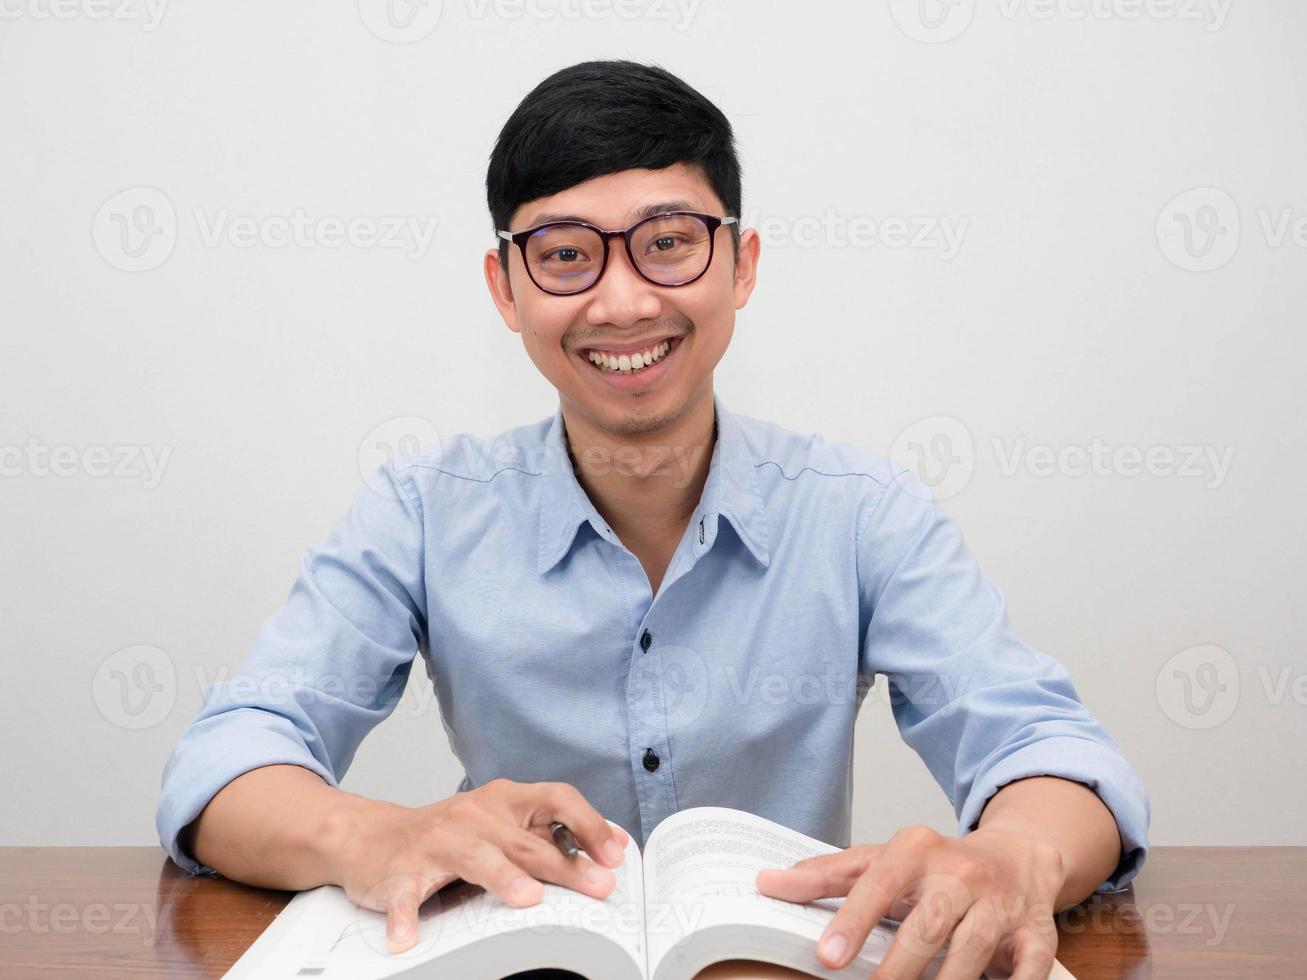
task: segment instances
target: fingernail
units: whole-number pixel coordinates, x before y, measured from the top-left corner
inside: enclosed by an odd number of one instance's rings
[[[837,965],[841,963],[848,943],[843,935],[836,933],[823,940],[820,947],[820,954],[829,962]]]
[[[530,887],[532,879],[527,876],[518,876],[511,882],[511,888],[514,894],[520,896],[525,896]]]
[[[623,860],[623,852],[620,846],[614,840],[610,839],[604,843],[602,849],[605,859],[611,864],[615,865],[619,863]]]
[[[585,874],[586,879],[592,883],[597,884],[606,883],[613,877],[611,872],[597,866],[592,866],[586,869]]]

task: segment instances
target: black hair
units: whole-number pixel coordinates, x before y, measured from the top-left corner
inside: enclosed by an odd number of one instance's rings
[[[503,126],[490,157],[486,180],[488,205],[495,229],[507,229],[513,213],[524,203],[560,192],[591,178],[630,169],[661,169],[680,163],[698,167],[730,216],[741,216],[741,177],[732,128],[724,114],[700,93],[664,68],[623,60],[581,62],[560,70],[543,80],[523,99]],[[498,240],[501,264],[507,265],[508,241]],[[729,225],[734,246],[739,244],[739,225]]]

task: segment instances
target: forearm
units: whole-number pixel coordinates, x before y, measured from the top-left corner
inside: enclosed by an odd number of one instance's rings
[[[198,817],[182,833],[181,844],[191,855],[230,879],[261,887],[299,891],[334,882],[332,859],[343,844],[349,822],[365,807],[387,805],[331,787],[319,775],[303,767],[285,764],[260,767],[235,778],[215,795]]]
[[[980,817],[978,828],[996,828],[1053,844],[1061,854],[1066,879],[1056,901],[1057,911],[1072,906],[1086,898],[1109,877],[1119,862],[1123,847],[1116,821],[1112,813],[1093,791],[1079,782],[1050,776],[1039,776],[1022,779],[1006,784],[989,800]]]

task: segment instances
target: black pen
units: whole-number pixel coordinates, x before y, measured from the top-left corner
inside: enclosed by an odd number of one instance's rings
[[[571,830],[561,822],[555,821],[550,824],[551,834],[555,843],[567,858],[574,858],[580,853],[580,849]]]

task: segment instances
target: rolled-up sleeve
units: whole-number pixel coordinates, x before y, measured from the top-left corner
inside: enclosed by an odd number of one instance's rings
[[[1077,781],[1094,790],[1116,819],[1123,845],[1118,866],[1097,892],[1121,890],[1141,870],[1148,848],[1149,800],[1140,780],[1111,737],[1082,703],[1065,668],[1057,660],[1022,643],[1008,622],[1003,594],[981,571],[955,523],[938,509],[928,488],[911,471],[902,471],[868,497],[856,537],[864,632],[860,666],[865,675],[886,674],[894,718],[905,741],[917,752],[952,803],[962,835],[974,829],[986,802],[1006,783],[1029,776],[1050,775]]]
[[[370,474],[322,545],[302,552],[296,579],[286,601],[261,627],[244,659],[224,679],[207,687],[201,711],[184,732],[166,762],[155,822],[160,842],[179,866],[195,875],[216,873],[180,848],[179,835],[224,785],[247,771],[272,764],[295,764],[311,770],[333,786],[339,785],[365,735],[391,713],[404,690],[415,656],[426,642],[426,604],[423,577],[423,507],[414,483],[401,463],[389,462]]]

